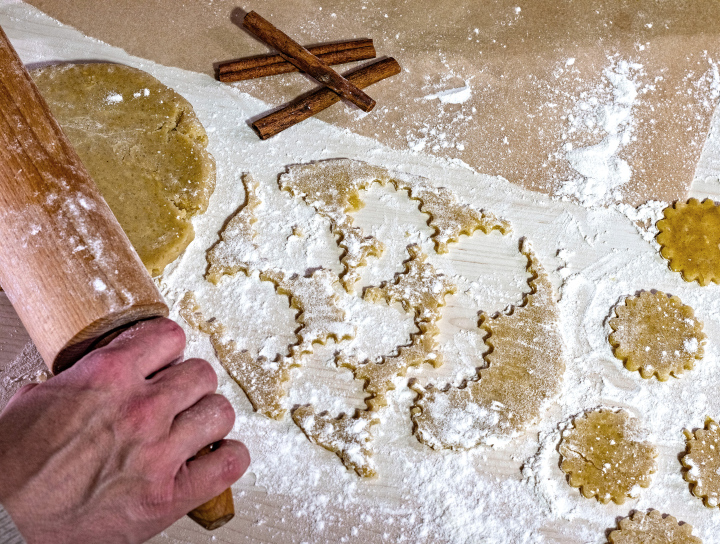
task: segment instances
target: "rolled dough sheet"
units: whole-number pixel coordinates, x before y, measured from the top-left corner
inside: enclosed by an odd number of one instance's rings
[[[168,264],[177,258],[194,238],[194,231],[190,219],[195,214],[204,212],[215,185],[215,161],[207,150],[207,134],[188,101],[147,73],[124,65],[101,63],[55,65],[33,71],[32,75],[50,108],[93,178],[151,275],[159,275]]]

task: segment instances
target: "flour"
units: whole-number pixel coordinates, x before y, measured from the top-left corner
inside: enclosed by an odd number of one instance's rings
[[[438,99],[442,104],[461,104],[472,98],[472,93],[471,88],[467,85],[464,86],[427,95],[422,98],[426,100]]]
[[[116,104],[122,102],[124,100],[122,95],[116,93],[112,93],[107,95],[105,99],[105,103],[110,104]]]
[[[522,190],[503,179],[475,172],[462,162],[432,158],[423,152],[463,145],[453,131],[477,125],[481,117],[465,103],[434,102],[455,119],[448,130],[426,125],[408,136],[415,148],[397,151],[313,118],[267,141],[259,141],[244,122],[270,106],[202,75],[156,65],[100,43],[56,23],[18,1],[0,0],[0,22],[26,63],[87,58],[123,62],[150,72],[190,100],[207,130],[217,166],[217,187],[206,213],[194,219],[196,238],[181,258],[167,268],[158,284],[188,336],[187,356],[208,358],[218,373],[221,393],[229,397],[238,415],[231,436],[247,443],[253,460],[249,473],[233,486],[237,515],[230,528],[252,539],[273,542],[419,542],[516,544],[581,543],[605,544],[607,530],[633,509],[657,508],[693,525],[706,544],[716,542],[720,529],[720,511],[707,509],[689,491],[676,456],[686,447],[682,429],[702,427],[706,415],[720,416],[718,364],[720,353],[720,286],[689,284],[668,269],[652,240],[654,225],[664,203],[652,203],[641,208],[607,207],[625,182],[622,150],[633,139],[633,107],[644,93],[637,77],[643,70],[628,60],[611,58],[594,91],[578,99],[573,111],[566,112],[568,135],[582,133],[596,141],[560,151],[575,154],[577,176],[558,200]],[[528,288],[525,265],[517,250],[520,237],[528,237],[558,292],[562,336],[569,359],[560,397],[531,431],[495,448],[479,447],[465,452],[437,451],[416,442],[408,412],[416,396],[401,378],[389,395],[373,444],[378,479],[360,479],[342,465],[335,454],[311,443],[289,417],[277,422],[253,412],[247,398],[221,367],[207,338],[182,322],[174,305],[187,290],[195,291],[207,317],[220,318],[240,347],[271,358],[295,341],[297,311],[256,274],[224,277],[216,287],[204,280],[206,255],[228,218],[244,202],[241,175],[250,171],[261,186],[257,244],[265,265],[304,275],[321,266],[340,273],[340,251],[328,225],[311,207],[278,188],[278,176],[288,165],[346,156],[430,179],[431,185],[449,187],[461,202],[491,211],[512,224],[514,233],[464,236],[444,255],[433,255],[427,219],[404,194],[368,188],[365,209],[355,215],[366,231],[387,242],[386,254],[365,266],[358,286],[377,285],[401,269],[407,243],[420,243],[433,263],[460,287],[442,311],[440,348],[447,365],[436,370],[426,365],[408,373],[422,383],[459,384],[484,364],[482,335],[477,331],[477,311],[496,312],[520,300]],[[622,506],[597,504],[568,486],[558,466],[557,444],[571,417],[601,405],[626,408],[640,420],[661,452],[652,485]],[[609,310],[624,296],[652,288],[679,296],[703,323],[708,339],[705,357],[681,378],[662,383],[626,371],[607,342]],[[315,346],[311,361],[293,372],[286,407],[309,403],[334,415],[364,406],[362,388],[347,369],[334,368],[334,352],[341,347],[361,357],[379,358],[408,340],[415,329],[411,318],[396,305],[370,304],[338,290],[348,320],[357,327],[355,339]],[[186,541],[197,537],[182,531],[183,520],[155,542]],[[449,430],[464,440],[468,418],[489,414],[462,414]],[[463,87],[458,80],[426,88],[418,97]],[[708,83],[716,76],[708,63]]]
[[[633,124],[632,109],[638,95],[638,83],[633,79],[642,73],[642,65],[622,60],[610,59],[611,65],[602,72],[604,80],[595,92],[581,95],[580,100],[576,105],[577,111],[568,117],[572,128],[601,134],[604,138],[595,145],[576,148],[569,142],[565,144],[565,156],[572,167],[581,176],[566,181],[559,190],[560,195],[573,197],[585,205],[601,205],[622,200],[621,188],[631,179],[632,171],[630,164],[620,156],[624,148],[632,141]],[[572,66],[574,59],[569,59],[565,66]]]

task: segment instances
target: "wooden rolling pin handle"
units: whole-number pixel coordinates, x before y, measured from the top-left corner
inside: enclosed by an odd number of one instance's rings
[[[48,367],[56,373],[70,366],[97,345],[97,341],[140,320],[169,315],[163,298],[112,212],[55,119],[4,32],[0,27],[0,234],[0,283]],[[204,527],[215,515],[217,527],[232,516],[232,495],[222,494],[224,512],[219,507],[204,515]]]
[[[191,519],[208,530],[213,530],[224,525],[234,517],[234,506],[231,488],[227,488],[224,492],[190,512],[188,515]],[[195,459],[209,453],[214,449],[214,445],[204,447],[194,457]]]

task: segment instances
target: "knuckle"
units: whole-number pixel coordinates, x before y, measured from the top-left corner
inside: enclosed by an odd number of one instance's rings
[[[87,363],[83,365],[87,372],[86,376],[88,383],[91,387],[102,387],[110,383],[116,382],[123,366],[123,360],[120,354],[114,348],[102,348],[93,352],[87,356]]]
[[[245,470],[245,465],[238,452],[229,450],[223,461],[222,474],[230,480],[235,481],[241,477]]]
[[[184,331],[181,326],[174,321],[163,317],[158,324],[161,333],[176,346],[180,349],[184,348],[186,344],[186,336]]]
[[[136,396],[126,402],[121,411],[122,412],[119,421],[124,428],[129,429],[131,433],[141,433],[146,429],[152,425],[156,418],[156,414],[159,413],[158,406],[158,401],[156,397],[144,396]]]
[[[236,415],[234,408],[230,402],[227,398],[221,395],[215,395],[217,406],[217,411],[218,413],[226,423],[230,423],[230,429],[234,423]]]
[[[225,441],[224,446],[225,454],[222,467],[222,474],[233,482],[239,479],[245,472],[249,464],[249,456],[246,448],[242,443],[234,441]]]
[[[192,371],[193,379],[198,381],[214,391],[217,388],[218,382],[217,374],[211,364],[207,361],[203,359],[191,359],[185,362],[187,364],[192,365]]]

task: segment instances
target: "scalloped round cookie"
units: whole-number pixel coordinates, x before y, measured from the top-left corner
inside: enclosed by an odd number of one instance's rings
[[[609,544],[702,544],[702,540],[692,535],[692,526],[686,523],[680,524],[675,517],[668,515],[662,515],[659,511],[652,509],[647,512],[636,511],[618,522],[619,529],[611,532],[608,538]]]
[[[196,214],[204,212],[215,185],[215,163],[207,148],[207,135],[189,102],[149,74],[137,69],[117,64],[92,63],[55,65],[33,71],[32,76],[55,117],[91,175],[151,275],[159,275],[168,264],[177,258],[195,237],[190,218]]]
[[[692,197],[687,203],[679,202],[664,209],[664,219],[657,222],[659,232],[655,239],[661,247],[660,254],[669,261],[669,269],[682,274],[683,279],[688,282],[696,281],[704,287],[711,282],[720,283],[720,207],[708,198],[701,202]]]
[[[626,368],[631,371],[639,371],[642,377],[648,379],[655,375],[659,381],[667,381],[671,375],[678,377],[683,371],[692,369],[696,360],[703,359],[705,335],[702,331],[702,323],[694,317],[693,309],[685,304],[676,296],[669,296],[664,293],[643,291],[637,296],[628,296],[615,309],[616,317],[609,320],[609,325],[614,332],[609,335],[608,339],[613,348],[613,355],[624,362]]]
[[[657,469],[656,458],[659,451],[651,444],[642,440],[643,432],[637,419],[625,410],[614,411],[602,408],[587,412],[573,420],[573,427],[564,432],[559,447],[562,471],[566,473],[569,485],[580,489],[583,496],[587,498],[595,498],[604,505],[611,500],[618,504],[623,504],[628,497],[635,497],[639,487],[648,487],[651,481],[651,476]]]
[[[682,464],[687,470],[684,475],[686,481],[690,482],[692,494],[703,500],[704,505],[709,508],[720,507],[720,427],[712,418],[707,418],[704,429],[699,429],[692,433],[685,431],[686,439],[686,453],[681,459]]]

